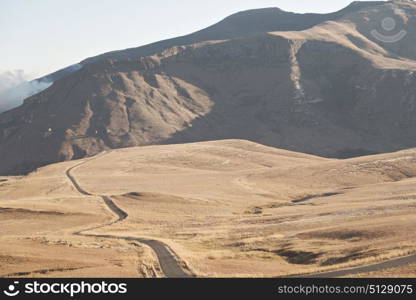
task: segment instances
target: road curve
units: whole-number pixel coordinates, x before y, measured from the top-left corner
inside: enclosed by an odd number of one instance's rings
[[[105,227],[122,221],[128,217],[128,214],[115,204],[110,197],[102,195],[94,195],[82,188],[76,179],[72,174],[71,171],[80,166],[88,162],[90,160],[85,160],[67,169],[66,174],[69,179],[78,192],[87,196],[100,196],[107,206],[117,217],[117,219],[109,223],[95,227],[86,229],[73,234],[85,236],[103,238],[124,240],[129,241],[136,241],[147,245],[153,249],[157,256],[162,270],[166,277],[173,278],[190,278],[195,276],[185,273],[178,261],[166,245],[161,242],[142,238],[116,236],[110,235],[104,235],[86,234],[84,232]],[[408,256],[397,258],[375,264],[339,270],[312,274],[290,276],[293,278],[330,278],[348,276],[363,273],[373,272],[391,268],[397,267],[416,262],[416,254]],[[96,156],[91,159],[99,158]]]
[[[122,221],[128,217],[128,213],[123,210],[115,204],[113,200],[109,196],[99,195],[95,195],[90,193],[84,189],[82,187],[71,172],[76,168],[86,163],[90,160],[85,160],[71,167],[66,170],[66,175],[77,191],[83,195],[90,196],[97,196],[101,198],[108,208],[117,218],[117,219],[108,223],[98,226],[82,230],[74,233],[75,235],[100,238],[114,239],[130,241],[136,241],[140,243],[145,244],[152,248],[158,258],[162,271],[167,278],[192,278],[194,276],[187,273],[183,270],[180,264],[171,250],[169,250],[168,246],[159,241],[141,238],[106,235],[88,234],[84,232],[101,228],[115,224]],[[99,158],[96,156],[91,159]]]
[[[384,270],[385,269],[397,267],[409,264],[416,262],[416,254],[408,256],[398,258],[370,265],[357,267],[346,269],[319,273],[315,274],[296,276],[292,276],[298,278],[330,278],[348,276],[362,273],[366,273]]]

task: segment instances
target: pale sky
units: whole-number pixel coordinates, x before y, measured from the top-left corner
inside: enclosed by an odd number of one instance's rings
[[[44,75],[66,66],[76,63],[88,57],[109,51],[134,47],[169,38],[187,34],[211,25],[236,12],[249,9],[269,7],[278,7],[286,11],[301,12],[318,12],[323,13],[336,11],[348,5],[353,0],[200,0],[156,0],[152,1],[128,0],[0,0],[0,73],[9,70],[23,70],[32,77]]]

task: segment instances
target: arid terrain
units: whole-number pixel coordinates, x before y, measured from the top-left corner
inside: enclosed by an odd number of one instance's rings
[[[63,75],[45,90],[26,99],[23,105],[0,114],[0,175],[21,175],[48,164],[87,157],[105,150],[129,147],[228,139],[243,139],[282,149],[328,157],[343,158],[396,151],[416,147],[416,72],[416,33],[416,5],[413,1],[398,0],[385,2],[356,2],[334,14],[294,14],[273,8],[240,12],[211,27],[189,36],[132,49],[108,53],[84,61],[69,74]],[[395,29],[390,35],[404,30],[407,34],[394,44],[380,41],[372,35],[373,30],[386,34],[381,27],[387,16],[394,19]]]
[[[23,177],[2,177],[0,185],[0,276],[48,276],[161,277],[165,275],[153,250],[144,243],[107,237],[129,237],[159,241],[172,253],[186,274],[201,277],[223,277],[258,276],[262,277],[303,275],[369,265],[416,254],[415,235],[416,183],[416,150],[412,149],[393,153],[342,160],[324,158],[277,149],[242,140],[219,141],[172,145],[137,147],[104,152],[92,158],[49,165]],[[415,267],[412,263],[353,276],[415,276]],[[107,197],[128,216],[117,222],[114,210],[104,203],[102,196]],[[79,192],[68,176],[69,172],[83,192]]]
[[[134,48],[109,52],[89,58],[31,82],[45,86],[11,110],[0,105],[0,277],[284,277],[289,276],[332,277],[416,277],[416,46],[416,2],[408,0],[354,2],[342,10],[328,14],[296,14],[273,8],[257,9],[236,13],[211,26],[188,35]]]

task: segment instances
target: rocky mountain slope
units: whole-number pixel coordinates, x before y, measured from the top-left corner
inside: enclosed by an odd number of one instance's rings
[[[44,91],[26,100],[22,106],[0,115],[0,174],[17,174],[26,172],[45,164],[93,155],[105,149],[164,143],[177,143],[234,138],[246,139],[276,147],[330,157],[345,157],[391,151],[416,146],[416,73],[414,40],[416,5],[411,1],[356,3],[326,19],[319,15],[291,15],[275,9],[245,12],[233,16],[219,24],[224,35],[211,36],[206,32],[206,40],[184,46],[178,46],[155,52],[138,48],[107,54],[87,61],[80,70],[67,74]],[[405,31],[406,35],[394,43],[379,40],[373,33],[376,29],[384,35]],[[230,24],[256,24],[261,21],[258,30],[243,34]],[[387,32],[379,26],[388,16],[396,22],[394,32]],[[281,20],[278,31],[273,30],[264,14],[270,14],[270,20]],[[306,25],[298,20],[306,17],[316,20]]]

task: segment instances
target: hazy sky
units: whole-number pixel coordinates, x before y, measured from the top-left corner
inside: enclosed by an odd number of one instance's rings
[[[208,26],[235,12],[248,9],[267,7],[278,7],[287,11],[302,12],[330,12],[338,10],[348,5],[351,0],[202,0],[156,0],[152,1],[128,0],[0,0],[0,72],[20,69],[34,77],[46,74],[103,52],[137,46],[160,40],[190,33]]]

